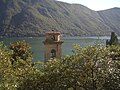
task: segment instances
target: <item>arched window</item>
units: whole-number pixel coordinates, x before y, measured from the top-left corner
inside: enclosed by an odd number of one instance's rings
[[[56,52],[53,48],[51,51],[51,58],[57,57],[56,56]]]
[[[54,42],[55,40],[55,35],[52,35],[51,38]]]

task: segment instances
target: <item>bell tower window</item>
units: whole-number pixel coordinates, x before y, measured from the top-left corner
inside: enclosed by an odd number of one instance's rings
[[[51,51],[51,58],[57,57],[56,56],[56,52],[53,48]]]
[[[55,35],[52,35],[51,38],[54,42],[55,40]]]

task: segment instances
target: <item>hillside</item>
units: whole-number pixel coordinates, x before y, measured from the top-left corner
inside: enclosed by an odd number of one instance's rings
[[[120,36],[120,8],[115,7],[115,8],[110,9],[101,11],[98,12],[102,19],[103,19],[105,24],[111,28],[109,29],[111,29],[115,32]]]
[[[118,8],[111,9],[103,11],[99,11],[97,12],[90,9],[82,5],[78,4],[71,4],[60,2],[53,0],[0,0],[0,35],[9,37],[10,36],[43,36],[46,31],[49,31],[53,29],[59,31],[63,34],[67,35],[76,36],[76,35],[83,36],[109,35],[111,31],[115,31],[116,32],[120,35],[120,9]]]

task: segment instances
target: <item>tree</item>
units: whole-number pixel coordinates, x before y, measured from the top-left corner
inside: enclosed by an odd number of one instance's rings
[[[107,45],[119,45],[119,41],[116,34],[114,33],[116,32],[111,32],[111,37],[109,41],[107,39],[106,44]]]
[[[28,43],[23,40],[24,41],[16,41],[11,43],[9,48],[13,51],[13,52],[12,56],[15,61],[19,58],[23,60],[31,60],[32,58],[32,52],[30,51],[31,47]]]
[[[28,63],[30,64],[26,64],[26,60],[24,60],[21,58],[16,58],[16,60],[13,65],[10,60],[14,58],[10,56],[15,52],[11,52],[6,46],[0,45],[0,89],[3,90],[120,90],[120,61],[118,60],[112,60],[111,55],[115,55],[119,52],[120,48],[120,47],[113,47],[109,46],[107,47],[99,45],[90,46],[83,48],[78,45],[73,46],[75,49],[73,54],[60,59],[52,59],[47,62],[43,63],[35,63],[33,67],[31,62]],[[112,53],[111,51],[112,48]]]
[[[114,60],[120,60],[120,52],[119,54],[120,48],[119,49],[120,45],[120,44],[116,34],[114,33],[116,32],[111,32],[111,37],[109,41],[107,39],[106,42],[107,47],[110,46],[109,49],[110,47],[111,54],[111,58]]]
[[[28,79],[34,79],[31,81],[36,80],[36,78],[41,76],[42,74],[42,72],[40,68],[39,69],[37,65],[36,67],[37,63],[36,65],[35,63],[33,67],[32,64],[34,62],[32,62],[28,60],[26,60],[30,62],[28,63],[25,62],[27,61],[20,58],[16,58],[16,62],[15,60],[14,64],[11,64],[11,60],[13,59],[12,54],[13,56],[13,51],[11,50],[6,46],[4,46],[1,42],[0,45],[0,90],[19,90],[17,89],[21,86],[22,88],[21,84]],[[39,67],[43,66],[42,65],[40,62]],[[20,89],[23,90],[25,89]]]
[[[117,78],[120,78],[119,76],[120,72],[115,73],[117,72],[115,71],[119,71],[118,64],[119,66],[119,61],[113,61],[111,57],[111,55],[110,48],[98,45],[94,46],[90,46],[83,48],[77,45],[75,45],[75,50],[73,54],[74,55],[67,56],[59,60],[60,59],[52,59],[45,63],[43,70],[43,74],[35,79],[34,80],[31,78],[28,79],[21,85],[24,90],[30,89],[34,88],[34,90],[66,90],[70,89],[75,90],[111,90],[113,89],[118,90],[120,89],[119,84],[119,79]],[[24,87],[27,86],[29,87]],[[112,83],[111,81],[112,79]],[[110,85],[110,89],[109,87]]]

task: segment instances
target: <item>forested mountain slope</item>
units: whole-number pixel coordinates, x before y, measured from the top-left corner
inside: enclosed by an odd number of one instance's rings
[[[115,31],[116,32],[120,35],[120,8],[116,8],[102,11],[94,11],[82,5],[78,4],[70,4],[57,1],[53,0],[0,0],[0,35],[5,36],[43,36],[46,31],[49,31],[53,29],[61,32],[62,34],[66,35],[77,36],[75,35],[84,36],[92,36],[105,35],[109,35],[111,31]]]

